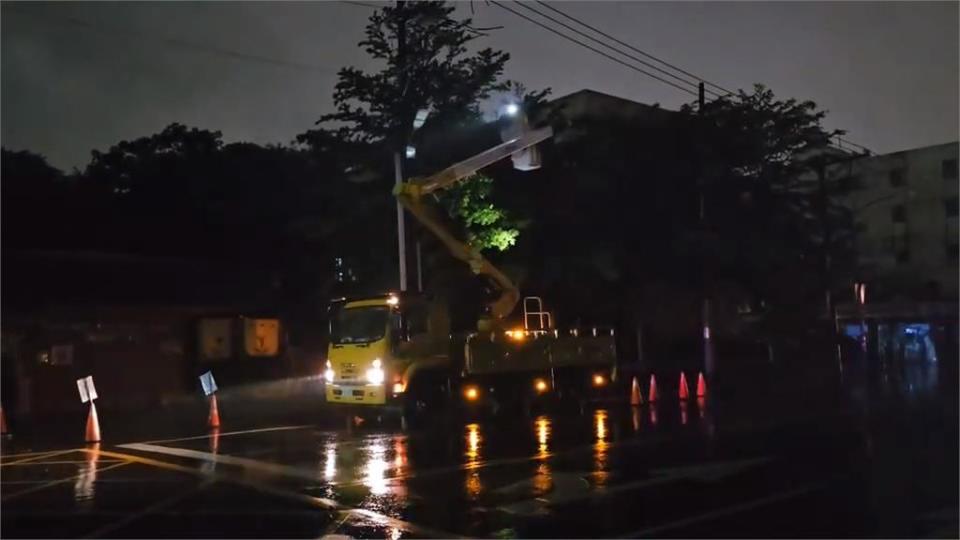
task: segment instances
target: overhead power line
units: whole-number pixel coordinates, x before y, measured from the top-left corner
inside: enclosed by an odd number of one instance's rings
[[[357,6],[358,7],[364,7],[369,8],[380,9],[388,5],[385,3],[381,4],[377,4],[359,1],[353,0],[338,0],[340,3]]]
[[[696,82],[686,80],[641,60],[617,48],[603,42],[520,2],[515,3],[538,15],[620,54],[682,82],[694,86],[700,82],[704,83],[705,91],[720,98],[735,94],[736,93],[656,57],[637,48],[542,1],[537,0],[537,3],[627,48],[696,80]],[[488,0],[489,4],[509,12],[555,34],[616,62],[626,67],[693,95],[697,95],[696,91],[683,87],[610,55],[559,30],[512,9],[495,0]],[[837,143],[829,143],[838,149],[845,150],[855,147],[869,154],[873,153],[869,148],[844,138],[836,137]],[[707,89],[708,85],[723,92],[723,94]]]
[[[569,36],[553,28],[512,9],[501,3],[494,0],[490,0],[491,4],[524,19],[565,39],[581,46],[628,68],[648,76],[663,83],[695,96],[698,95],[697,91],[691,89],[677,84],[652,73],[637,67],[620,59],[610,55],[584,42]]]
[[[702,79],[691,74],[689,76],[695,79],[692,81],[661,68],[642,59],[591,35],[567,24],[547,14],[537,10],[526,3],[522,2],[518,2],[515,4],[561,26],[606,48],[620,54],[673,79],[696,88]],[[712,89],[704,89],[708,92],[717,97],[723,96]]]
[[[691,73],[648,53],[605,32],[568,14],[553,6],[543,1],[537,0],[537,3],[599,34],[649,59],[653,60],[678,72],[693,78],[698,82],[702,82],[707,86],[713,87],[727,94],[733,94],[735,93],[703,78]]]

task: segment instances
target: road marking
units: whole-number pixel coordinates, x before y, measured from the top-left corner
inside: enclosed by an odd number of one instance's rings
[[[110,451],[108,450],[102,450],[80,449],[83,451],[91,453],[96,453],[102,456],[112,457],[131,462],[163,469],[196,475],[205,476],[203,472],[196,469],[171,463],[161,461],[136,455]]]
[[[181,448],[162,446],[144,443],[133,443],[119,446],[125,449],[162,454],[208,462],[237,466],[262,473],[315,481],[322,481],[321,475],[317,471],[272,463],[253,459]],[[602,492],[577,493],[570,501],[591,496],[604,496],[614,493],[679,480],[683,472],[691,478],[709,473],[719,474],[733,466],[739,467],[741,462],[734,463],[699,465],[692,468],[669,470],[664,470],[662,478],[642,481],[628,485],[607,489]],[[420,477],[462,470],[473,470],[503,465],[543,460],[563,455],[586,451],[593,451],[593,445],[567,449],[563,452],[463,464],[452,467],[433,469],[418,474],[412,473],[385,478],[387,482],[416,476]],[[613,443],[609,447],[657,444],[671,437],[659,437],[650,439],[635,439]],[[320,498],[330,509],[338,508],[339,504],[334,500]],[[361,485],[363,481],[335,484],[340,487]],[[565,497],[556,497],[556,500],[548,500],[544,503],[555,503],[568,502]],[[519,506],[514,513],[524,513],[528,508]],[[763,458],[758,460],[744,460],[752,464],[768,460]],[[394,519],[381,514],[375,514],[380,519]],[[369,512],[357,509],[353,512]],[[513,510],[504,508],[509,512]]]
[[[812,484],[803,487],[782,492],[743,503],[708,512],[695,516],[627,533],[619,536],[621,538],[635,538],[649,536],[657,536],[665,531],[683,527],[739,513],[800,496],[815,491],[825,484]]]
[[[27,462],[21,461],[2,465],[5,466],[35,466],[58,465],[71,465],[86,464],[90,462],[83,460],[73,460],[41,461],[34,461],[28,460]],[[97,464],[112,463],[118,462],[122,460],[102,460],[98,459]]]
[[[8,463],[2,463],[0,466],[20,465],[60,455],[64,455],[79,451],[79,449],[68,449],[70,450],[53,451],[41,453],[36,453],[31,457]],[[28,454],[20,454],[24,456]]]
[[[429,476],[462,470],[469,471],[496,466],[538,461],[546,461],[556,457],[568,457],[580,453],[595,452],[595,444],[590,444],[570,448],[560,451],[529,456],[482,461],[426,470],[421,472],[412,472],[385,478],[386,481],[400,480],[409,478]],[[607,448],[612,449],[617,448],[653,446],[666,442],[683,442],[684,438],[697,438],[697,435],[681,433],[658,433],[643,439],[637,438],[625,439],[609,442]],[[817,415],[809,414],[791,419],[752,423],[744,421],[740,423],[732,423],[724,427],[723,432],[730,434],[744,432],[755,432],[777,427],[793,421],[798,421],[817,417]],[[359,485],[363,482],[358,480],[350,483],[336,484],[340,486]]]
[[[591,489],[584,477],[590,473],[579,474],[573,473],[556,473],[552,475],[554,481],[552,490],[538,498],[530,498],[496,508],[505,512],[522,515],[538,515],[546,512],[546,507],[572,503],[580,500],[605,497],[619,493],[637,490],[684,480],[694,480],[704,482],[714,482],[756,466],[772,462],[772,458],[765,457],[761,458],[699,464],[681,467],[654,469],[650,471],[652,478]],[[501,491],[532,486],[534,479],[527,479],[497,490]]]
[[[247,469],[263,473],[309,480],[314,481],[322,480],[321,476],[316,471],[272,463],[253,459],[195,450],[142,443],[119,445],[120,448],[151,453],[156,453],[200,460],[207,462],[238,466]]]
[[[105,536],[143,517],[163,510],[197,494],[216,482],[216,479],[209,478],[193,488],[182,492],[161,500],[137,512],[126,515],[122,518],[103,526],[84,536],[83,538],[96,538]]]
[[[674,479],[693,479],[705,482],[717,481],[747,469],[774,461],[773,457],[765,456],[763,457],[717,462],[699,463],[683,466],[667,467],[652,469],[651,474],[668,477]]]
[[[45,484],[49,482],[49,480],[26,480],[8,481],[4,480],[2,483],[3,486],[14,485],[30,485]]]
[[[0,455],[0,463],[2,463],[2,460],[7,459],[23,457],[30,456],[36,456],[56,453],[61,451],[59,450],[47,450],[45,451],[40,451],[28,452],[16,453],[12,454]]]
[[[241,485],[265,493],[279,497],[303,503],[326,510],[331,510],[374,519],[382,523],[406,530],[414,535],[429,536],[440,538],[462,538],[462,536],[401,520],[368,510],[349,507],[331,499],[318,497],[268,486],[261,482],[239,478],[210,470],[206,471],[135,455],[111,451],[99,450],[100,455],[125,459],[131,462],[182,472],[205,478],[213,478],[219,481]],[[162,447],[157,446],[165,450],[181,450],[181,449]]]
[[[319,537],[322,539],[331,539],[340,536],[335,534],[338,529],[345,524],[350,517],[350,514],[345,513],[337,517],[339,519],[332,520],[330,524],[324,531],[324,533]]]
[[[533,494],[537,482],[536,478],[528,478],[497,489],[492,493],[508,495],[518,491],[528,498],[510,504],[497,507],[497,509],[507,513],[527,516],[546,515],[546,506],[561,502],[572,501],[591,497],[591,486],[583,476],[575,473],[558,472],[550,475],[551,491],[538,497],[529,497]]]
[[[16,492],[7,496],[0,498],[0,502],[7,502],[11,500],[22,496],[28,494],[43,490],[61,484],[74,481],[89,474],[89,472],[83,472],[69,477],[51,481],[45,483],[31,488]],[[101,468],[97,467],[96,472],[99,474],[128,464],[130,463],[126,461],[118,463]]]
[[[151,453],[156,453],[204,461],[211,463],[220,463],[236,466],[266,474],[271,474],[312,481],[323,481],[321,474],[318,470],[287,466],[254,459],[182,448],[163,446],[145,443],[132,443],[118,446],[121,448]],[[546,459],[555,455],[550,453],[531,457],[510,458],[499,460],[469,464],[465,464],[433,469],[418,473],[410,473],[383,478],[385,482],[465,470],[471,470],[483,467],[487,467],[540,460]],[[365,480],[357,480],[343,483],[326,482],[339,487],[350,487],[364,485]]]
[[[147,442],[118,445],[121,448],[169,455],[237,466],[264,473],[314,481],[323,480],[316,470],[286,466],[253,459],[181,448],[162,446]],[[583,452],[594,452],[594,445],[584,445],[557,452],[550,452],[534,455],[473,462],[385,477],[384,481],[389,482],[414,478],[419,478],[460,471],[469,471],[515,464],[549,460],[556,457],[567,456]],[[663,435],[656,435],[647,439],[632,439],[608,443],[610,448],[656,445],[674,438]],[[282,427],[235,432],[233,434],[253,433],[270,431],[300,429],[313,426],[286,426]],[[351,487],[364,485],[365,480],[360,479],[347,482],[327,482],[338,487]],[[202,436],[158,442],[174,442],[209,438],[209,436]],[[386,470],[395,470],[394,466]]]
[[[451,472],[466,471],[472,471],[506,465],[542,461],[548,461],[554,458],[567,457],[581,453],[591,453],[595,451],[595,444],[577,446],[556,452],[539,453],[535,455],[479,461],[406,473],[384,478],[387,482],[406,479],[427,477]],[[655,435],[649,438],[621,440],[608,443],[607,449],[638,446],[652,446],[665,442],[674,440],[674,438],[666,435]],[[341,487],[363,485],[363,480],[335,484]],[[387,470],[393,470],[396,468],[392,467]]]
[[[212,433],[205,435],[171,439],[147,441],[139,444],[156,444],[208,439],[214,436],[224,437],[228,436],[279,431],[295,430],[316,427],[313,425],[292,425],[290,426],[282,426],[267,428],[255,429],[239,431]],[[126,445],[120,445],[121,447]]]

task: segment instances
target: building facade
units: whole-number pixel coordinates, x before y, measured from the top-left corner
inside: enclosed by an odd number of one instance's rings
[[[844,193],[844,203],[852,212],[856,230],[856,246],[858,261],[858,281],[867,283],[867,296],[877,301],[956,301],[958,293],[958,260],[960,249],[958,242],[958,142],[953,142],[888,154],[858,157],[839,161],[832,166],[830,172]]]

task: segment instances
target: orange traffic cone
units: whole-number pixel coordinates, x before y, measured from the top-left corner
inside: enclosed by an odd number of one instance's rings
[[[101,441],[101,435],[98,417],[94,402],[91,400],[86,426],[85,441],[88,443],[96,443]]]
[[[679,400],[685,400],[689,398],[689,390],[685,375],[683,372],[681,372],[679,384]]]
[[[652,403],[657,400],[657,392],[655,376],[651,373],[650,381],[648,402]]]
[[[643,405],[643,401],[638,382],[636,377],[633,377],[632,379],[630,401],[630,406],[639,406]]]
[[[697,388],[697,394],[696,392],[697,397],[705,397],[707,392],[707,388],[704,376],[702,372],[700,372],[698,377]]]
[[[210,408],[208,418],[208,426],[211,428],[220,428],[220,419],[218,409],[216,394],[214,392],[210,397]]]
[[[0,435],[4,436],[8,436],[10,434],[8,430],[7,422],[6,421],[5,414],[3,411],[2,406],[0,406]]]

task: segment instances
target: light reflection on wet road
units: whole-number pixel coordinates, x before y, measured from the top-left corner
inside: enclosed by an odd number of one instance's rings
[[[842,404],[781,407],[774,403],[759,403],[747,413],[715,410],[704,398],[689,402],[665,399],[654,406],[601,408],[577,414],[471,420],[405,432],[390,426],[366,426],[353,432],[301,426],[209,435],[149,444],[91,447],[64,454],[24,456],[3,455],[3,535],[74,536],[100,531],[119,536],[319,536],[341,533],[357,537],[493,536],[500,537],[593,537],[652,531],[658,536],[867,536],[890,532],[913,537],[942,529],[943,523],[924,524],[915,514],[956,506],[956,490],[941,479],[956,477],[956,409],[912,408],[901,401],[871,401],[869,414]],[[887,467],[910,463],[912,476],[889,475]],[[911,498],[908,506],[893,495],[899,491]],[[882,512],[884,530],[874,524]]]

